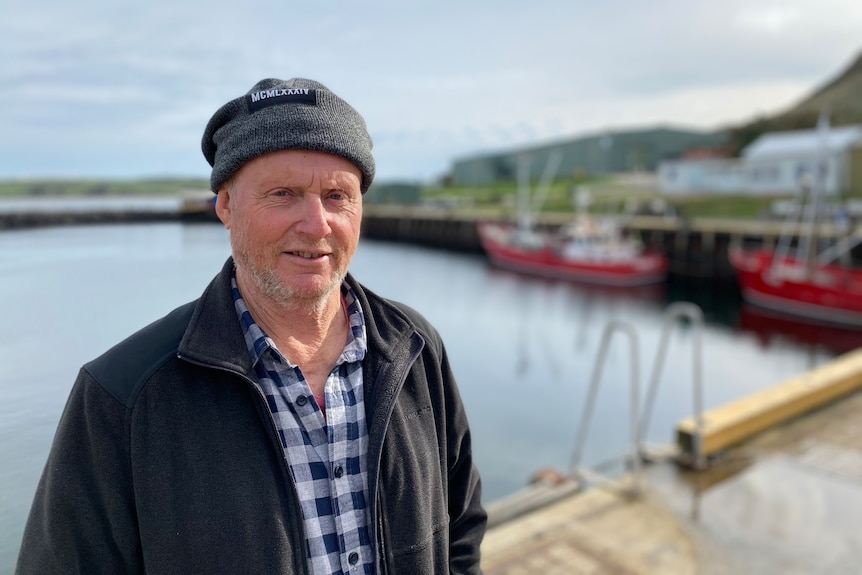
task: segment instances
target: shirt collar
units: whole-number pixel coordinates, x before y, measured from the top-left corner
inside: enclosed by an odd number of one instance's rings
[[[279,351],[274,342],[256,322],[249,311],[239,290],[234,269],[231,273],[231,286],[235,307],[251,358],[252,365],[256,365],[263,355],[268,351],[292,367],[296,367]],[[362,361],[367,351],[367,338],[364,314],[355,291],[344,281],[341,286],[341,295],[347,315],[349,327],[346,345],[337,363]]]

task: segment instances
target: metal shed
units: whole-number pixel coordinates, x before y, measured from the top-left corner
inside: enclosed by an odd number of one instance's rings
[[[862,191],[862,125],[850,125],[821,130],[817,129],[768,133],[759,138],[744,150],[741,158],[748,190],[753,193],[791,193],[799,190],[803,183],[819,176],[824,194],[835,194],[844,191]]]

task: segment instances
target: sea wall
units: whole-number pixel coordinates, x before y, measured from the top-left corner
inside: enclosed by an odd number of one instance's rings
[[[774,245],[785,230],[783,222],[753,220],[667,217],[661,216],[634,216],[619,222],[630,233],[638,234],[647,246],[666,252],[670,259],[670,275],[706,280],[735,281],[735,273],[729,262],[728,249],[738,243],[747,246]],[[478,218],[458,215],[448,211],[414,208],[371,208],[364,213],[363,236],[382,240],[412,243],[456,251],[481,253],[482,251],[476,228]],[[536,225],[552,228],[570,222],[570,215],[552,214],[540,217]],[[829,226],[821,226],[820,235],[827,240],[840,236],[842,232]],[[862,254],[858,245],[853,255],[856,261],[862,261]]]
[[[781,222],[753,220],[666,217],[662,216],[634,216],[620,222],[630,233],[638,234],[647,246],[665,251],[670,259],[670,275],[682,277],[720,281],[734,281],[735,275],[727,256],[729,247],[738,243],[745,245],[773,245],[785,230]],[[479,217],[460,214],[444,208],[391,207],[370,205],[365,207],[362,236],[379,240],[407,243],[460,252],[481,253],[482,249],[477,232]],[[28,211],[24,210],[0,211],[0,230],[44,226],[165,221],[218,222],[210,201],[171,207],[164,206],[147,209],[136,206],[132,209],[50,210]],[[571,217],[562,213],[541,216],[536,225],[551,228],[566,223]],[[820,235],[827,239],[839,237],[842,232],[829,226],[821,226]],[[862,246],[856,246],[852,258],[857,262],[862,261]]]

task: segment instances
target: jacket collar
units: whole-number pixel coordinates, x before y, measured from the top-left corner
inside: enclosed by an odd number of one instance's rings
[[[235,309],[230,282],[234,261],[230,256],[220,271],[207,287],[197,302],[191,319],[179,345],[179,354],[193,361],[240,372],[249,377],[254,377],[254,371]],[[416,333],[416,328],[407,316],[390,302],[363,287],[352,275],[348,274],[346,280],[356,294],[365,316],[369,355],[384,363],[399,362]]]
[[[234,266],[233,258],[229,257],[220,271],[210,283],[196,303],[194,311],[179,346],[178,352],[182,356],[194,361],[239,372],[250,377],[254,374],[250,355],[246,346],[243,333],[235,310],[230,283],[231,273]]]

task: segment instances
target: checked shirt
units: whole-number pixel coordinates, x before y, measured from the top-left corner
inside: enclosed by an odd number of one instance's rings
[[[306,535],[308,567],[312,574],[345,574],[370,575],[374,573],[375,554],[370,541],[366,459],[368,446],[368,436],[365,414],[361,362],[367,350],[364,316],[355,295],[346,283],[341,288],[349,320],[350,333],[346,346],[325,384],[326,419],[313,397],[300,368],[289,361],[251,316],[241,296],[234,277],[232,281],[234,301],[261,388],[266,398],[283,447],[283,453],[293,477],[301,504]]]

